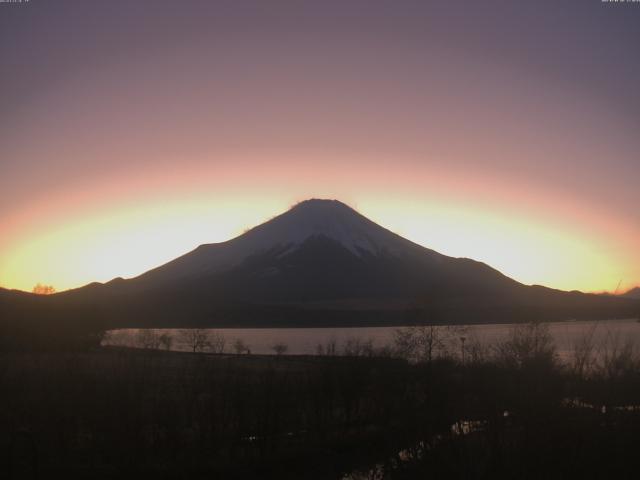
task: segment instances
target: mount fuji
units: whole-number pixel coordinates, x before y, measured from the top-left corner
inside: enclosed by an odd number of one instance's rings
[[[137,284],[155,287],[197,280],[203,281],[221,274],[233,272],[243,273],[245,287],[266,278],[268,285],[261,286],[273,291],[273,283],[293,283],[279,294],[284,297],[292,297],[300,282],[307,284],[315,279],[315,289],[307,291],[303,296],[319,300],[353,295],[358,292],[366,295],[373,287],[372,282],[385,285],[385,289],[375,294],[395,292],[402,293],[408,285],[407,281],[416,276],[425,282],[418,289],[429,285],[433,287],[453,282],[462,285],[474,283],[473,288],[485,288],[497,282],[503,286],[516,284],[484,264],[465,259],[450,258],[416,244],[376,224],[340,201],[311,199],[300,203],[288,211],[232,240],[222,243],[202,245],[193,251],[134,279]],[[335,292],[337,285],[347,283],[343,280],[365,273],[366,277],[360,278],[358,283],[348,283],[342,295]],[[483,285],[475,284],[470,275],[478,280],[484,280]],[[396,278],[398,273],[406,274],[406,280]],[[261,292],[252,291],[252,297]]]
[[[201,245],[187,254],[132,279],[115,279],[105,284],[94,283],[81,288],[45,297],[2,291],[0,307],[22,318],[42,315],[95,322],[105,327],[169,326],[329,326],[386,325],[430,322],[449,323],[502,322],[580,318],[607,318],[637,315],[639,302],[633,300],[559,291],[539,286],[526,286],[477,261],[446,256],[412,242],[378,225],[339,201],[313,199],[299,203],[288,211],[227,242]]]

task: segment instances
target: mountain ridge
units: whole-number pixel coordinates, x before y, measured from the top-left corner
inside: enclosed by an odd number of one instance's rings
[[[313,199],[304,202],[228,241],[203,245],[165,264],[130,279],[116,278],[104,284],[95,283],[76,289],[40,298],[34,296],[0,295],[0,307],[16,318],[32,317],[36,320],[45,317],[92,323],[103,328],[127,327],[248,326],[346,326],[395,325],[413,323],[474,323],[627,317],[640,313],[640,303],[632,299],[612,298],[524,285],[481,262],[466,258],[449,257],[410,241],[375,223],[339,201]]]
[[[390,254],[408,248],[422,248],[434,255],[440,254],[412,242],[376,224],[339,200],[311,199],[296,204],[290,209],[232,239],[218,243],[200,245],[195,249],[165,264],[139,275],[135,279],[142,281],[155,277],[160,273],[168,271],[173,275],[183,277],[185,273],[197,271],[212,273],[236,266],[249,255],[275,248],[281,248],[280,255],[300,245],[307,239],[314,236],[325,236],[341,243],[355,255],[360,256],[366,253],[383,253],[386,249]]]
[[[622,294],[621,295],[622,297],[627,298],[636,299],[640,299],[640,286],[638,286],[633,288]]]

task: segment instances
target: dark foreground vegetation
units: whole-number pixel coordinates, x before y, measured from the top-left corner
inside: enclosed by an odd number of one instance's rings
[[[637,449],[640,426],[640,368],[632,346],[619,342],[594,360],[591,345],[577,346],[575,358],[561,367],[544,329],[528,326],[488,353],[468,351],[465,359],[431,357],[427,328],[413,337],[406,332],[398,341],[415,356],[412,362],[397,358],[329,356],[312,357],[200,354],[128,349],[99,349],[89,352],[14,352],[0,354],[0,475],[4,478],[86,478],[331,479],[390,478],[495,479],[638,478],[640,463]]]

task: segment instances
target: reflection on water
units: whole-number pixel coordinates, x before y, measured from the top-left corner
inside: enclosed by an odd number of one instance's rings
[[[207,333],[218,341],[217,350],[232,353],[275,354],[282,350],[284,345],[287,354],[305,355],[329,352],[339,354],[369,349],[379,349],[393,344],[396,327],[356,327],[354,328],[275,328],[253,329],[205,329]],[[577,345],[588,335],[596,347],[612,339],[618,341],[640,343],[640,323],[634,319],[627,320],[555,322],[549,324],[560,359],[568,359],[573,353]],[[513,327],[511,324],[464,325],[464,337],[454,336],[453,341],[463,341],[470,345],[472,341],[485,345],[493,345],[507,338]],[[109,345],[139,347],[140,330],[136,329],[111,330],[103,343]],[[168,347],[172,350],[181,351],[193,351],[193,346],[184,340],[184,330],[165,329],[157,331],[169,335],[173,340]]]

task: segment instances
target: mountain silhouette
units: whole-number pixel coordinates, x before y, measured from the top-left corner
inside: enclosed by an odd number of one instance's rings
[[[429,290],[494,291],[519,285],[486,265],[470,260],[447,257],[409,241],[376,224],[339,201],[314,199],[301,202],[288,211],[232,240],[223,243],[203,245],[191,252],[132,280],[140,288],[148,289],[186,286],[199,289],[212,284],[227,297],[248,302],[259,298],[266,301],[330,300],[350,298],[409,297]]]
[[[635,287],[621,295],[622,297],[634,299],[639,299],[640,301],[640,287]]]
[[[81,288],[44,297],[5,291],[0,293],[0,306],[6,315],[16,318],[40,318],[44,316],[76,322],[92,322],[104,328],[150,326],[330,326],[385,325],[432,322],[443,323],[510,322],[524,321],[625,317],[637,315],[639,302],[630,299],[612,298],[524,285],[479,262],[470,259],[449,257],[414,243],[378,225],[339,201],[313,199],[299,203],[288,211],[227,242],[202,245],[187,254],[132,279],[115,279],[105,284],[94,283]]]

